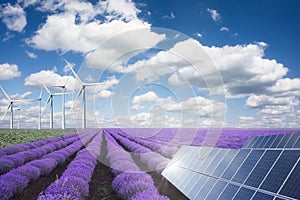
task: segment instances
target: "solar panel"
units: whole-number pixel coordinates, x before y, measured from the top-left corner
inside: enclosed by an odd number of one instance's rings
[[[287,176],[297,161],[300,156],[300,151],[287,150],[282,153],[278,160],[272,168],[270,172],[263,183],[262,184],[260,188],[269,191],[273,191],[271,192],[277,193],[277,192]]]
[[[258,187],[266,175],[277,158],[281,152],[280,150],[267,150],[250,175],[246,181],[245,184],[253,187]]]
[[[245,200],[249,199],[254,200],[282,199],[286,200],[291,199],[300,199],[300,189],[299,185],[300,177],[300,149],[294,148],[300,144],[300,134],[292,134],[286,135],[282,135],[275,135],[250,138],[246,145],[241,149],[209,148],[205,147],[185,146],[181,147],[179,151],[174,157],[172,161],[173,165],[167,167],[162,174],[164,176],[190,199],[205,200],[213,200],[218,199],[225,200],[230,199]]]
[[[297,164],[289,176],[279,192],[279,194],[280,194],[291,197],[296,199],[300,199],[300,189],[299,185],[300,175],[300,162],[298,158],[298,162]]]

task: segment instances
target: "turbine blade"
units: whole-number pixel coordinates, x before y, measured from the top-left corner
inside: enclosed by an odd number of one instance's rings
[[[74,100],[76,103],[79,97],[83,91],[83,88],[81,88],[81,89],[76,96]]]
[[[12,100],[10,98],[2,86],[0,84],[0,87],[2,91],[8,100]]]
[[[104,83],[85,83],[84,85],[88,87],[91,86],[97,86],[104,85]]]
[[[12,103],[10,103],[7,108],[4,114],[1,119],[2,121],[6,116],[8,111],[12,105]]]
[[[46,103],[47,105],[49,103],[52,97],[50,96],[52,95],[50,95],[47,100]]]
[[[40,100],[42,97],[42,93],[43,91],[41,87],[39,98]]]
[[[75,77],[80,83],[82,86],[83,84],[83,83],[77,74],[73,69],[70,63],[65,59],[65,61],[67,65]]]
[[[51,95],[51,93],[45,84],[43,82],[43,86],[49,95]]]

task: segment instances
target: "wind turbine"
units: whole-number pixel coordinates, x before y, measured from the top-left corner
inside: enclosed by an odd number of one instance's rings
[[[41,110],[42,96],[42,87],[40,93],[40,94],[38,99],[32,100],[35,101],[39,101],[39,119],[38,128],[40,131],[41,127],[41,114],[42,116]]]
[[[49,96],[45,104],[45,108],[50,101],[50,129],[53,129],[53,97],[55,96],[64,95],[64,93],[51,93],[50,91],[44,83],[43,85],[45,89],[49,95]],[[45,109],[44,110],[45,112]]]
[[[6,97],[10,102],[8,105],[8,106],[4,114],[1,119],[2,120],[4,119],[9,109],[11,113],[10,124],[10,129],[14,129],[14,123],[13,125],[14,119],[14,103],[19,102],[31,102],[34,100],[29,99],[15,100],[11,99],[5,91],[3,87],[0,84],[0,87],[2,91]]]
[[[66,60],[65,61],[66,63],[69,68],[73,74],[80,84],[81,85],[81,89],[80,90],[76,96],[75,101],[78,99],[81,94],[82,94],[82,129],[86,129],[86,91],[85,91],[87,86],[88,87],[103,85],[103,83],[86,83],[82,81],[73,69],[70,63]]]

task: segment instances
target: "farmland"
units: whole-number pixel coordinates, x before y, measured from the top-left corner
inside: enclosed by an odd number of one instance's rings
[[[255,130],[225,129],[221,131],[216,130],[172,129],[95,129],[79,133],[75,132],[71,133],[56,131],[42,132],[36,133],[27,131],[9,132],[10,135],[22,135],[15,141],[4,141],[3,146],[0,150],[0,199],[37,199],[41,200],[60,199],[173,199],[185,199],[187,198],[161,175],[162,170],[166,167],[174,155],[182,145],[205,146],[213,146],[225,148],[241,148],[250,136],[272,135],[284,133],[289,134],[298,130]]]

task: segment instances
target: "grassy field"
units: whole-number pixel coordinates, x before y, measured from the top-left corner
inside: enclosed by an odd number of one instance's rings
[[[76,130],[16,130],[0,129],[0,148],[11,145],[23,143],[36,141],[42,139],[63,135],[76,132]]]

